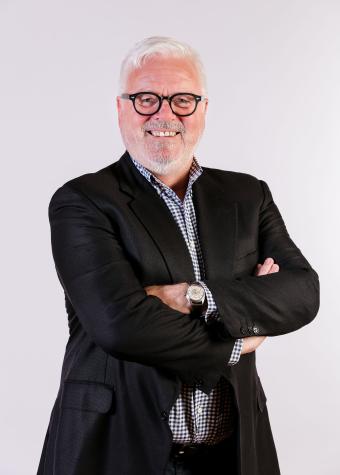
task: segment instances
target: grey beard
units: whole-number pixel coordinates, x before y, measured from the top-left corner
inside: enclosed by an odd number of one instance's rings
[[[167,175],[174,171],[183,161],[184,159],[183,155],[182,157],[175,156],[174,158],[173,152],[173,148],[170,143],[156,143],[151,146],[147,147],[145,151],[145,155],[148,162],[148,168],[153,172],[162,175]]]
[[[178,158],[174,159],[170,159],[166,156],[159,155],[157,156],[152,157],[154,158],[147,157],[148,163],[148,164],[147,168],[153,173],[155,173],[161,175],[167,175],[171,173],[174,169],[178,167],[178,162],[179,162]]]

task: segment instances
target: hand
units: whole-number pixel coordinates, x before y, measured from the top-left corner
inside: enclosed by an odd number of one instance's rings
[[[243,346],[242,350],[241,355],[244,354],[255,351],[262,343],[267,336],[252,336],[250,337],[244,337]],[[274,263],[274,260],[271,258],[267,258],[261,266],[261,264],[257,264],[255,272],[255,276],[260,276],[278,272],[279,270],[279,265]]]
[[[258,263],[256,267],[255,274],[257,276],[259,276],[277,272],[279,271],[279,265],[275,263],[273,259],[269,257],[270,258],[266,258],[263,264]]]
[[[185,296],[189,285],[186,281],[182,283],[167,285],[155,285],[144,287],[144,289],[148,295],[152,295],[156,296],[161,299],[164,303],[175,310],[186,314],[190,314],[192,310],[191,305]]]

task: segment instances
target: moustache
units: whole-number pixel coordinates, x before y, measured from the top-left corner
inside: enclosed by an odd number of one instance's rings
[[[162,121],[159,120],[155,122],[149,122],[142,127],[142,129],[144,132],[156,130],[166,131],[173,132],[177,132],[184,133],[184,128],[182,124],[175,124],[170,122]]]

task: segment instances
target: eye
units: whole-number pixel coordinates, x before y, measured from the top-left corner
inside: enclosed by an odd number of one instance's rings
[[[158,103],[158,98],[149,94],[141,94],[143,95],[138,95],[136,98],[136,102],[141,106],[152,106]]]
[[[194,106],[195,104],[195,99],[192,97],[194,96],[186,95],[182,95],[174,97],[174,103],[175,107],[186,108],[190,108]]]

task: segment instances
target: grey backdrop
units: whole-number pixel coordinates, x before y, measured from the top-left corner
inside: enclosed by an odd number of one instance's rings
[[[57,392],[63,356],[68,334],[63,294],[52,261],[47,207],[52,193],[70,178],[101,168],[119,159],[124,150],[118,126],[115,99],[120,64],[126,52],[137,41],[150,35],[169,35],[188,42],[200,52],[206,67],[210,97],[206,129],[197,153],[200,164],[219,168],[248,172],[267,181],[292,237],[319,274],[321,285],[321,309],[313,323],[294,333],[266,339],[257,352],[258,367],[268,400],[268,408],[283,475],[335,475],[340,473],[339,450],[339,312],[338,308],[339,218],[339,185],[340,67],[340,2],[323,0],[263,0],[162,2],[63,0],[0,0],[1,106],[1,223],[2,277],[0,362],[1,366],[0,474],[4,475],[35,474],[51,409]]]

